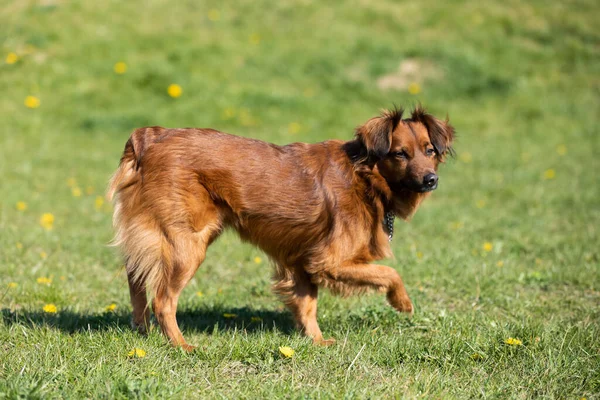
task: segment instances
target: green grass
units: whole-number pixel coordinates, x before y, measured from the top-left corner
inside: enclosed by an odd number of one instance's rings
[[[593,0],[565,2],[365,2],[236,2],[119,2],[5,2],[0,5],[0,39],[3,61],[10,51],[20,56],[17,63],[0,65],[0,338],[0,398],[127,398],[131,397],[326,398],[600,398],[600,205],[599,200],[600,34],[597,28],[600,6]],[[112,237],[110,205],[96,206],[132,128],[148,125],[209,127],[279,143],[352,137],[354,127],[394,103],[409,107],[420,101],[439,117],[447,113],[458,132],[457,156],[440,169],[440,187],[409,224],[397,221],[393,249],[397,258],[382,261],[400,271],[417,309],[413,319],[399,316],[378,295],[341,299],[322,293],[318,318],[326,337],[337,337],[337,346],[317,348],[293,331],[290,317],[269,289],[270,269],[263,254],[228,233],[210,248],[208,257],[181,298],[179,318],[185,337],[200,348],[191,355],[169,347],[156,329],[146,338],[129,331],[128,284],[117,253],[106,245]],[[400,81],[398,89],[381,90],[377,84],[384,75]],[[47,231],[38,223],[43,212],[55,215],[53,230]],[[182,85],[184,95],[174,100],[165,91],[170,83]],[[40,98],[40,108],[28,109],[22,104],[28,94]],[[397,71],[407,59],[419,66],[412,75]],[[296,352],[290,360],[280,356],[278,346],[291,346]],[[129,69],[122,76],[112,72],[116,61],[125,61]],[[146,350],[145,358],[133,359],[126,354],[135,347]],[[41,311],[48,302],[58,306],[56,315]],[[72,177],[83,195],[74,197],[69,182]],[[521,339],[521,347],[504,344],[508,337]],[[406,86],[416,82],[420,93],[410,94]],[[19,200],[27,203],[26,211],[16,210]],[[52,279],[50,284],[36,283],[41,276]],[[118,306],[114,312],[104,311],[111,302]]]

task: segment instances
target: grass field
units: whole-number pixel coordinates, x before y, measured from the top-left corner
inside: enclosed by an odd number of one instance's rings
[[[600,7],[596,1],[532,2],[429,1],[272,2],[144,2],[5,1],[0,4],[0,88],[0,380],[0,398],[392,398],[600,398],[600,161],[600,33],[598,26]],[[381,262],[398,269],[417,308],[412,320],[395,313],[380,295],[340,299],[324,292],[320,298],[319,321],[326,337],[336,337],[337,346],[318,348],[294,332],[290,317],[270,290],[271,269],[264,254],[228,233],[210,248],[208,257],[181,298],[178,317],[185,337],[200,348],[191,355],[170,347],[156,329],[146,338],[129,331],[130,307],[125,273],[117,253],[106,245],[112,237],[111,206],[102,199],[104,190],[132,128],[148,125],[209,127],[278,143],[352,138],[354,127],[394,104],[410,108],[419,102],[442,118],[447,112],[458,133],[457,156],[440,169],[440,187],[409,223],[397,221],[392,247],[397,258]],[[279,346],[289,346],[296,352],[290,359],[279,353]]]

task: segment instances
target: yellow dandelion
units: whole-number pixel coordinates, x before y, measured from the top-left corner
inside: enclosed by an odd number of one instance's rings
[[[225,313],[224,312],[223,317],[227,319],[232,319],[237,318],[237,314],[229,313]]]
[[[9,52],[7,55],[5,60],[7,64],[14,64],[19,60],[19,56],[15,53],[13,52]]]
[[[73,177],[71,177],[67,179],[67,184],[69,187],[73,187],[77,186],[77,183],[75,178]]]
[[[51,304],[47,304],[43,307],[43,311],[46,313],[50,313],[52,314],[57,313],[57,309],[56,305],[49,303]]]
[[[95,191],[94,187],[92,186],[87,186],[86,189],[86,194],[88,195],[92,195]]]
[[[256,45],[260,44],[261,38],[259,34],[255,33],[254,33],[249,37],[249,41],[252,45]]]
[[[561,144],[557,146],[556,150],[559,155],[565,155],[567,152],[567,147],[563,144]]]
[[[546,180],[550,180],[554,179],[556,174],[554,169],[549,169],[544,172],[544,179]]]
[[[144,358],[146,355],[146,351],[142,349],[138,348],[134,348],[134,349],[128,352],[128,357],[135,358]]]
[[[257,316],[252,316],[251,318],[251,322],[262,322],[262,318]]]
[[[23,244],[21,242],[17,242],[16,244],[16,248],[18,249],[22,249],[23,248]]]
[[[47,253],[44,251],[42,251],[40,253],[39,252],[40,258],[45,259],[48,257]]]
[[[488,252],[492,251],[493,247],[493,244],[490,242],[485,242],[482,247],[484,251]]]
[[[104,199],[102,196],[98,196],[95,198],[94,205],[95,208],[98,212],[103,207],[104,203]]]
[[[510,337],[506,339],[505,338],[504,343],[505,343],[512,346],[520,346],[522,345],[522,341],[518,339]]]
[[[168,86],[167,91],[169,96],[173,98],[177,98],[181,96],[183,91],[181,86],[177,84],[172,84]]]
[[[480,209],[484,208],[486,205],[486,201],[482,199],[476,202],[476,207]]]
[[[196,294],[198,297],[203,297],[203,295],[204,295],[202,291],[197,291]]]
[[[419,94],[421,92],[421,88],[419,84],[412,82],[414,83],[409,84],[408,88],[408,92],[413,95]]]
[[[71,190],[72,195],[75,197],[81,197],[82,193],[81,189],[78,187],[73,187]]]
[[[256,264],[260,264],[262,261],[261,257],[256,256],[254,259],[254,263]]]
[[[477,353],[473,353],[470,357],[472,360],[477,361],[482,361],[484,358],[481,354]]]
[[[460,221],[456,221],[456,222],[451,223],[451,227],[452,229],[457,230],[462,229],[464,226],[464,222]]]
[[[416,252],[416,256],[418,259],[422,259],[424,255],[423,254],[422,252],[418,251]]]
[[[310,98],[314,96],[315,94],[315,90],[312,88],[306,88],[305,90],[304,88],[303,94],[305,97]]]
[[[124,62],[120,61],[120,62],[115,63],[113,69],[116,74],[125,74],[127,70],[127,64]]]
[[[39,107],[40,106],[40,102],[39,98],[35,96],[30,95],[26,97],[24,101],[24,105],[28,108],[34,109]]]
[[[53,214],[51,213],[44,213],[40,218],[40,224],[44,229],[48,230],[52,230],[53,228],[54,221],[55,219]]]
[[[15,282],[12,282],[8,283],[8,288],[14,289],[14,288],[18,287],[18,284]]]
[[[23,201],[18,201],[16,204],[16,209],[19,211],[25,211],[27,208],[27,203],[26,203]]]
[[[38,284],[43,284],[50,285],[52,283],[52,279],[45,277],[40,277],[36,280]]]
[[[465,163],[471,163],[472,161],[472,157],[471,153],[467,152],[464,152],[459,155],[460,162],[461,161]]]
[[[208,13],[208,19],[211,21],[218,21],[220,18],[220,11],[216,9],[210,9]]]
[[[228,107],[224,109],[221,116],[222,116],[222,119],[226,120],[234,118],[236,114],[236,112],[235,108],[231,107]]]
[[[112,312],[116,310],[117,306],[115,303],[111,303],[111,304],[105,307],[105,311],[108,312]]]
[[[503,267],[504,265],[504,261],[501,260],[497,262],[496,265],[498,267]]]
[[[291,358],[294,354],[295,353],[293,349],[291,347],[285,346],[281,346],[280,348],[279,346],[279,351],[283,356],[287,358]]]
[[[301,125],[300,124],[296,122],[293,122],[288,125],[288,132],[291,134],[295,134],[299,133],[301,129]]]

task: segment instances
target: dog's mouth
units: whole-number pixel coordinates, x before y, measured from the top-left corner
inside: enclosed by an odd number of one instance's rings
[[[405,192],[407,191],[417,193],[425,193],[433,191],[438,188],[438,184],[436,181],[433,185],[408,183],[399,182],[395,183],[390,183],[388,182],[393,192]]]

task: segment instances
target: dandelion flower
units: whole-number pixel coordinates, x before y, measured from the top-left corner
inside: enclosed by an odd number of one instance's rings
[[[81,189],[78,187],[73,187],[71,190],[73,196],[76,197],[81,197],[82,193]]]
[[[15,282],[11,282],[9,283],[8,284],[8,288],[12,288],[10,289],[18,287],[18,284]]]
[[[134,349],[128,352],[128,356],[134,358],[144,358],[146,355],[146,351],[142,349],[138,348],[134,348]]]
[[[42,251],[40,253],[39,252],[40,258],[45,259],[48,257],[47,253],[44,251]]]
[[[47,304],[43,307],[43,311],[46,313],[54,314],[57,313],[57,309],[56,305],[49,303],[51,304]]]
[[[293,122],[288,125],[288,132],[291,134],[295,134],[299,133],[301,129],[301,125],[297,122]]]
[[[254,259],[254,263],[256,264],[260,264],[262,261],[261,257],[256,256]]]
[[[503,342],[505,343],[512,346],[520,346],[522,345],[522,341],[518,339],[510,337]]]
[[[183,91],[180,85],[176,84],[172,84],[168,86],[167,91],[169,96],[173,98],[177,98],[181,96]]]
[[[19,56],[15,53],[13,52],[9,52],[5,60],[7,64],[14,64],[19,60]]]
[[[125,62],[120,61],[120,62],[115,63],[113,69],[116,74],[121,74],[119,75],[126,73],[127,69],[127,66]]]
[[[203,297],[203,292],[201,291],[197,291],[196,294],[198,297]]]
[[[45,213],[41,216],[40,220],[40,224],[44,229],[48,230],[52,230],[53,228],[53,224],[55,219],[53,214],[49,213]]]
[[[295,353],[293,349],[289,347],[285,346],[281,346],[280,348],[279,346],[279,351],[283,356],[287,358],[291,358],[294,354]]]
[[[236,113],[236,110],[232,107],[228,107],[224,109],[222,113],[222,119],[227,120],[232,118],[235,117]]]
[[[32,109],[38,108],[40,106],[40,102],[39,98],[31,95],[25,98],[24,103],[25,106]]]
[[[481,354],[477,353],[473,353],[470,357],[472,360],[477,361],[482,361],[484,358]]]
[[[220,11],[216,9],[210,9],[208,13],[208,19],[211,21],[218,21],[220,18]]]
[[[485,242],[482,247],[484,251],[488,252],[492,251],[493,247],[493,244],[490,242]]]
[[[259,34],[255,33],[254,33],[249,37],[249,41],[252,45],[256,45],[260,44],[261,38]]]
[[[544,179],[546,180],[550,180],[554,179],[556,174],[554,169],[549,169],[544,172]]]
[[[112,312],[116,310],[117,306],[115,303],[111,303],[111,304],[105,307],[105,311],[108,312]]]
[[[16,209],[19,211],[25,211],[27,208],[27,203],[26,203],[23,201],[18,201],[16,204]]]
[[[465,163],[471,163],[472,161],[472,157],[471,153],[467,152],[463,152],[465,153],[461,153],[459,157],[460,161],[464,162]]]
[[[104,204],[104,198],[101,196],[97,196],[94,203],[95,208],[98,212],[101,209]]]
[[[52,283],[52,279],[45,277],[40,277],[36,280],[38,284],[43,284],[50,285]]]
[[[424,255],[423,254],[422,252],[418,251],[416,252],[416,256],[418,259],[422,259]]]
[[[17,242],[16,244],[16,248],[18,249],[22,249],[23,248],[23,244],[21,242]]]
[[[237,315],[232,313],[224,313],[223,316],[224,318],[229,319],[233,319],[237,317]]]
[[[419,84],[412,82],[414,83],[409,84],[408,88],[408,92],[413,95],[419,94],[421,92],[421,88]]]
[[[503,267],[504,263],[505,262],[501,260],[496,263],[497,267]]]

